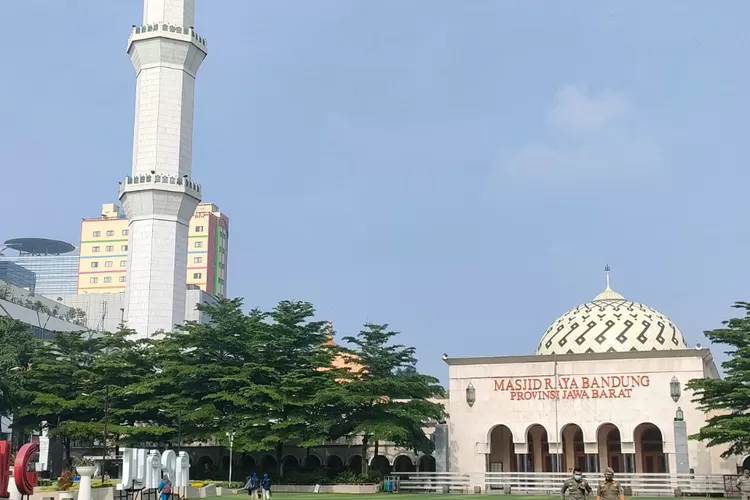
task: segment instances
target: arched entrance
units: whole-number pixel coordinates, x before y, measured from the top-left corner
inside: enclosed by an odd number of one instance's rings
[[[317,470],[321,468],[321,463],[320,459],[317,455],[311,454],[304,457],[302,463],[302,467],[306,470]]]
[[[203,456],[198,459],[194,467],[194,471],[191,471],[191,475],[197,479],[203,479],[209,477],[213,471],[214,467],[214,463],[210,456]]]
[[[562,428],[563,454],[563,468],[565,472],[570,472],[577,467],[585,471],[587,468],[582,429],[576,424],[569,424]]]
[[[299,469],[299,461],[295,456],[291,455],[286,456],[282,458],[283,473],[291,472]]]
[[[370,465],[370,469],[373,471],[379,471],[383,475],[390,474],[391,470],[391,465],[387,457],[381,455],[377,455],[371,460]]]
[[[338,473],[344,470],[344,464],[342,459],[337,455],[332,455],[326,458],[326,467],[333,472]]]
[[[417,465],[419,472],[436,472],[436,462],[435,458],[431,455],[423,455],[418,459],[418,463]]]
[[[527,429],[527,439],[529,452],[528,467],[528,472],[550,472],[554,470],[551,456],[549,450],[548,434],[546,428],[539,424],[534,424]]]
[[[247,454],[243,454],[240,461],[239,468],[239,476],[242,478],[248,477],[252,472],[256,472],[256,461],[252,456]]]
[[[269,455],[265,455],[260,459],[259,464],[260,472],[264,474],[268,474],[273,477],[276,476],[277,470],[277,461],[273,456]]]
[[[394,460],[393,469],[394,472],[414,472],[415,468],[414,464],[411,459],[411,458],[405,455],[400,455]]]
[[[490,433],[490,450],[488,468],[488,472],[516,472],[514,446],[512,433],[508,427],[502,424],[494,427]]]
[[[749,456],[743,460],[742,467],[743,471],[746,470],[750,470],[750,456]]]
[[[620,431],[614,424],[606,423],[599,427],[597,431],[597,438],[598,450],[600,461],[600,470],[604,470],[608,467],[611,467],[615,473],[619,473],[624,472],[624,466],[622,452]]]
[[[642,423],[635,428],[634,433],[637,472],[644,473],[667,473],[667,467],[666,456],[663,449],[663,436],[659,428],[650,423]]]
[[[348,467],[352,472],[357,473],[362,473],[362,457],[359,455],[354,455],[349,458],[348,463]]]

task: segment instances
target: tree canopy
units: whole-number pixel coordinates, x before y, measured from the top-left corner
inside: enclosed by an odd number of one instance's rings
[[[6,316],[0,316],[0,357],[0,416],[9,416],[14,413],[22,402],[22,396],[20,372],[28,368],[36,343],[28,326],[21,322]]]
[[[398,332],[390,331],[387,324],[382,325],[367,323],[356,337],[343,337],[355,347],[345,350],[348,360],[361,366],[360,371],[349,373],[349,380],[341,385],[343,397],[342,402],[342,418],[333,431],[333,435],[350,436],[357,435],[362,436],[363,457],[367,457],[367,447],[373,441],[390,441],[418,452],[431,453],[432,443],[422,430],[426,421],[439,421],[445,418],[443,405],[428,400],[442,395],[443,391],[436,378],[419,373],[416,369],[415,348],[392,343]],[[367,460],[363,460],[363,473],[367,473]]]
[[[694,401],[698,403],[700,409],[707,412],[711,415],[700,430],[689,438],[706,442],[707,446],[728,445],[727,450],[722,453],[722,457],[750,453],[750,302],[736,302],[733,307],[744,312],[744,317],[734,318],[722,323],[725,327],[705,332],[706,337],[714,344],[723,344],[729,346],[728,355],[729,359],[721,364],[725,372],[724,378],[703,378],[691,380],[686,387],[694,391]]]
[[[15,391],[25,402],[14,425],[33,431],[45,425],[52,436],[61,438],[69,460],[72,439],[96,440],[104,453],[119,444],[159,445],[212,440],[226,443],[226,434],[233,434],[235,448],[245,451],[275,451],[279,473],[283,475],[283,447],[288,444],[311,448],[327,440],[362,435],[366,444],[390,441],[416,451],[431,452],[431,442],[422,429],[425,421],[443,419],[443,406],[427,400],[443,393],[435,378],[417,372],[414,348],[392,343],[397,334],[383,325],[368,324],[356,337],[344,337],[353,347],[343,348],[330,341],[327,322],[315,320],[312,303],[285,300],[269,311],[254,310],[244,313],[241,299],[220,298],[214,303],[197,306],[209,322],[188,322],[174,331],[137,342],[125,326],[113,333],[57,332],[49,345],[33,344],[27,357],[33,368],[22,372],[22,390]],[[19,354],[7,362],[0,358],[0,366],[23,364],[28,360]],[[343,357],[359,368],[353,371],[334,361]],[[8,340],[22,334],[6,328]]]

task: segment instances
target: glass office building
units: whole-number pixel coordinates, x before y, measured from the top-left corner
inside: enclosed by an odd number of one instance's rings
[[[10,261],[0,261],[0,280],[15,286],[29,291],[33,294],[35,291],[36,279],[35,273],[22,266]]]
[[[0,256],[0,266],[5,262],[13,263],[26,269],[34,274],[36,278],[35,293],[47,296],[54,300],[56,295],[71,293],[77,293],[79,256],[75,255],[18,255],[14,256]]]

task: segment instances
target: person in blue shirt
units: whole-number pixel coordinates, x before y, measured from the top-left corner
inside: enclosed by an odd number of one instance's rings
[[[270,500],[271,480],[268,474],[264,474],[261,483],[263,500]]]
[[[168,475],[166,473],[162,479],[158,487],[160,494],[160,500],[169,500],[172,490],[172,485]]]
[[[253,500],[257,500],[259,492],[260,486],[257,475],[254,471],[247,481],[245,487],[248,491],[248,494],[252,496]]]

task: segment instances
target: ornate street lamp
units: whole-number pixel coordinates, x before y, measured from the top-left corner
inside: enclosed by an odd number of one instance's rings
[[[670,382],[670,395],[674,402],[676,402],[680,399],[681,393],[681,389],[679,380],[674,375]]]
[[[683,411],[679,406],[676,411],[674,420],[676,421],[680,421],[680,422],[684,420],[684,413]]]
[[[472,383],[470,382],[466,389],[466,398],[467,404],[472,408],[476,400],[476,392],[474,387]]]

